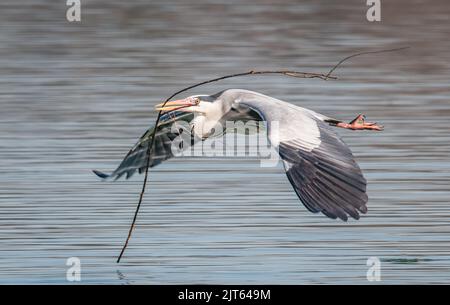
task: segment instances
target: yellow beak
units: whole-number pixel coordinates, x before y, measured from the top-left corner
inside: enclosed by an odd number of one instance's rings
[[[182,99],[180,100],[170,101],[165,103],[161,103],[155,106],[155,110],[160,111],[166,111],[164,112],[172,111],[197,105],[190,100],[186,99]]]

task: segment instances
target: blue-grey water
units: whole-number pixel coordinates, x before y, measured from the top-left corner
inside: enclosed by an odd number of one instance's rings
[[[0,7],[0,283],[66,283],[67,258],[80,257],[82,283],[140,284],[207,283],[274,284],[343,283],[366,284],[367,258],[375,256],[381,260],[381,284],[450,283],[450,26],[449,1],[382,1],[382,22],[367,22],[365,1],[260,1],[214,0],[144,1],[82,0],[82,22],[68,23],[65,1],[35,0],[2,0]],[[150,171],[147,191],[134,234],[122,263],[115,263],[136,206],[143,176],[136,175],[129,181],[101,182],[91,173],[91,169],[112,170],[155,118],[152,108],[176,90],[204,79],[254,69],[294,69],[311,72],[326,72],[338,59],[359,51],[374,50],[410,45],[410,50],[354,58],[336,71],[337,81],[295,79],[278,76],[233,79],[195,89],[190,94],[215,93],[226,88],[241,88],[258,91],[346,121],[361,113],[385,125],[383,133],[339,131],[352,150],[368,181],[369,212],[358,221],[340,222],[307,212],[294,194],[281,167],[261,168],[258,161],[242,158],[214,159],[173,159]]]

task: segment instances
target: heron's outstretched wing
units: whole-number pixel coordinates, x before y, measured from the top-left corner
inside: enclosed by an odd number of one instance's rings
[[[330,119],[312,111],[285,102],[252,92],[245,92],[238,95],[236,99],[240,106],[244,105],[258,112],[266,123],[271,143],[277,149],[282,160],[289,180],[298,196],[307,209],[314,213],[320,212],[333,219],[339,218],[346,221],[349,216],[359,220],[359,213],[367,213],[366,205],[368,198],[366,194],[366,181],[349,148],[324,120]]]
[[[173,132],[172,125],[175,124],[181,128],[185,127],[188,124],[180,124],[181,121],[190,122],[194,117],[193,113],[174,112],[173,112],[162,115],[157,131],[151,159],[150,162],[150,167],[155,166],[168,159],[173,157],[172,147],[174,139],[181,134],[178,132]],[[143,172],[147,164],[147,152],[155,126],[153,126],[144,133],[139,140],[127,154],[116,170],[115,170],[109,175],[96,170],[92,171],[99,177],[105,179],[113,178],[116,180],[126,174],[127,179],[131,177],[136,171]]]

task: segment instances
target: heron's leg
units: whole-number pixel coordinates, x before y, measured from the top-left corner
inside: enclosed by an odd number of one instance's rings
[[[381,131],[385,128],[381,125],[377,125],[379,124],[371,122],[366,122],[365,119],[365,115],[361,114],[355,118],[355,119],[348,123],[340,122],[342,121],[337,121],[329,122],[330,124],[331,125],[342,128],[354,130],[370,130]]]

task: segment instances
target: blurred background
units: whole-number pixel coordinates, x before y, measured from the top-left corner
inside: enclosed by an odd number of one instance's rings
[[[168,0],[81,0],[81,22],[66,21],[66,0],[1,0],[0,13],[0,283],[66,283],[67,257],[78,257],[81,261],[82,283],[138,284],[212,283],[221,284],[304,284],[309,283],[366,284],[367,258],[374,256],[381,260],[381,284],[448,283],[450,279],[450,159],[449,151],[450,5],[447,0],[382,1],[381,22],[366,21],[366,0],[324,1]],[[144,177],[136,175],[129,181],[102,182],[90,172],[92,168],[109,171],[117,166],[129,149],[156,118],[152,107],[180,88],[217,76],[254,69],[290,69],[325,73],[340,59],[356,52],[411,46],[402,52],[367,55],[351,59],[336,71],[337,81],[305,80],[278,76],[237,78],[194,89],[190,94],[212,94],[229,87],[253,90],[347,121],[360,112],[385,125],[384,133],[339,131],[351,148],[368,181],[369,213],[358,221],[344,223],[309,213],[299,202],[281,167],[261,169],[258,161],[243,158],[217,159],[174,159],[152,170],[136,230],[121,265],[114,262],[125,239]]]

